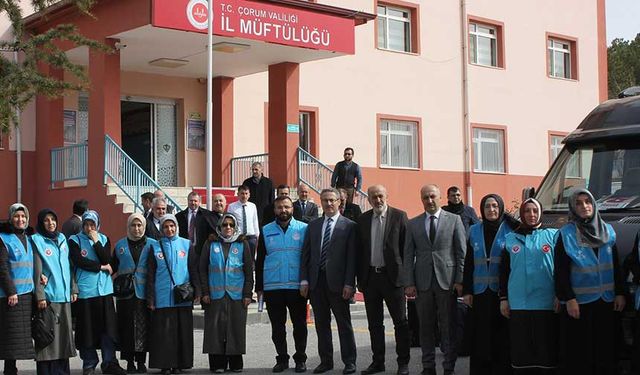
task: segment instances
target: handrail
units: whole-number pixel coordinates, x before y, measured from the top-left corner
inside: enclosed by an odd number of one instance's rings
[[[298,158],[298,181],[304,183],[317,193],[319,194],[323,189],[331,186],[331,177],[333,173],[333,169],[332,169],[305,150],[299,147],[298,148],[297,156]],[[363,211],[370,209],[371,207],[368,201],[368,195],[359,188],[355,197],[354,195],[354,203],[358,204],[361,207]]]
[[[255,154],[231,158],[230,163],[231,185],[233,187],[237,187],[241,185],[245,179],[251,176],[251,167],[254,162],[260,162],[263,167],[263,174],[268,177],[269,173],[269,153],[262,153],[260,154]]]
[[[88,173],[88,146],[86,143],[64,146],[50,149],[51,165],[51,187],[55,188],[56,182],[75,181],[86,181]]]
[[[105,155],[104,180],[105,185],[109,177],[118,187],[131,201],[134,205],[135,209],[145,212],[139,200],[140,195],[145,192],[159,190],[164,192],[168,203],[174,206],[175,212],[180,211],[181,207],[158,185],[156,181],[152,178],[132,159],[123,150],[111,137],[105,134]]]

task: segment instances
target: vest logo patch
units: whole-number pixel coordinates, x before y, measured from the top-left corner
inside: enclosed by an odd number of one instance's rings
[[[125,250],[122,246],[119,250],[119,252],[122,256],[123,254],[124,256]]]
[[[545,244],[542,246],[542,250],[545,254],[550,252],[551,250],[551,246],[547,244]]]
[[[51,256],[53,253],[51,249],[50,248],[46,248],[48,249],[45,249],[45,255],[47,256]]]
[[[163,253],[157,253],[156,256],[157,258],[162,260],[163,258],[164,260],[164,256]]]
[[[292,235],[293,240],[298,241],[299,241],[301,237],[299,233],[297,232]]]
[[[184,250],[180,250],[178,254],[178,255],[180,258],[184,258],[186,256],[186,252]]]
[[[81,252],[81,256],[83,257],[87,257],[88,253],[89,252],[85,249],[82,249]]]
[[[515,244],[512,248],[512,253],[517,254],[521,250],[520,246],[516,245]]]
[[[234,248],[232,251],[232,253],[237,255],[239,252],[237,248]]]

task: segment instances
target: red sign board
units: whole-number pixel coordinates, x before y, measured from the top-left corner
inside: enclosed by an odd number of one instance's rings
[[[213,2],[214,22],[214,35],[243,38],[299,47],[353,54],[355,50],[354,31],[355,25],[354,20],[330,15],[254,1],[242,0],[217,0]],[[156,27],[203,33],[207,33],[208,0],[153,0],[152,25]]]

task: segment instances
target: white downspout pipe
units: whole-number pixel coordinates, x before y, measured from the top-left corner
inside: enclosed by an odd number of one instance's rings
[[[461,41],[461,68],[462,80],[461,85],[463,122],[462,120],[464,146],[463,159],[463,166],[464,183],[467,193],[466,202],[469,206],[473,204],[473,193],[471,181],[471,146],[470,131],[469,108],[468,83],[468,67],[467,62],[468,58],[467,41],[467,33],[466,0],[460,0],[460,19]]]
[[[21,127],[21,111],[16,108],[16,115],[17,123],[15,127],[16,143],[16,202],[22,202],[22,156]],[[18,51],[14,50],[14,61],[17,65],[19,62]]]
[[[207,109],[206,129],[205,133],[206,137],[206,196],[207,208],[212,211],[213,208],[212,195],[212,122],[213,100],[212,96],[213,82],[213,52],[212,48],[213,40],[213,0],[208,0],[208,27],[207,62]]]

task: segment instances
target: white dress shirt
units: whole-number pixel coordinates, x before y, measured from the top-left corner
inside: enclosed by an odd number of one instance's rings
[[[232,203],[228,206],[227,211],[234,214],[237,219],[237,223],[242,231],[243,225],[243,204],[245,207],[247,221],[246,225],[247,231],[243,234],[250,236],[259,236],[260,232],[258,219],[257,208],[255,204],[248,201],[244,203],[237,201]]]
[[[439,208],[437,212],[435,214],[431,214],[427,212],[424,213],[426,213],[425,220],[425,228],[427,236],[431,241],[431,238],[429,238],[429,232],[431,216],[435,216],[435,220],[436,234],[439,222],[439,217],[441,213],[442,210]]]
[[[327,225],[328,219],[331,218],[333,221],[331,225],[330,235],[330,239],[332,238],[333,232],[335,228],[335,226],[340,215],[340,211],[336,211],[338,212],[333,216],[328,218],[325,214],[324,218],[321,235],[321,244],[320,249],[322,249],[325,230]]]

